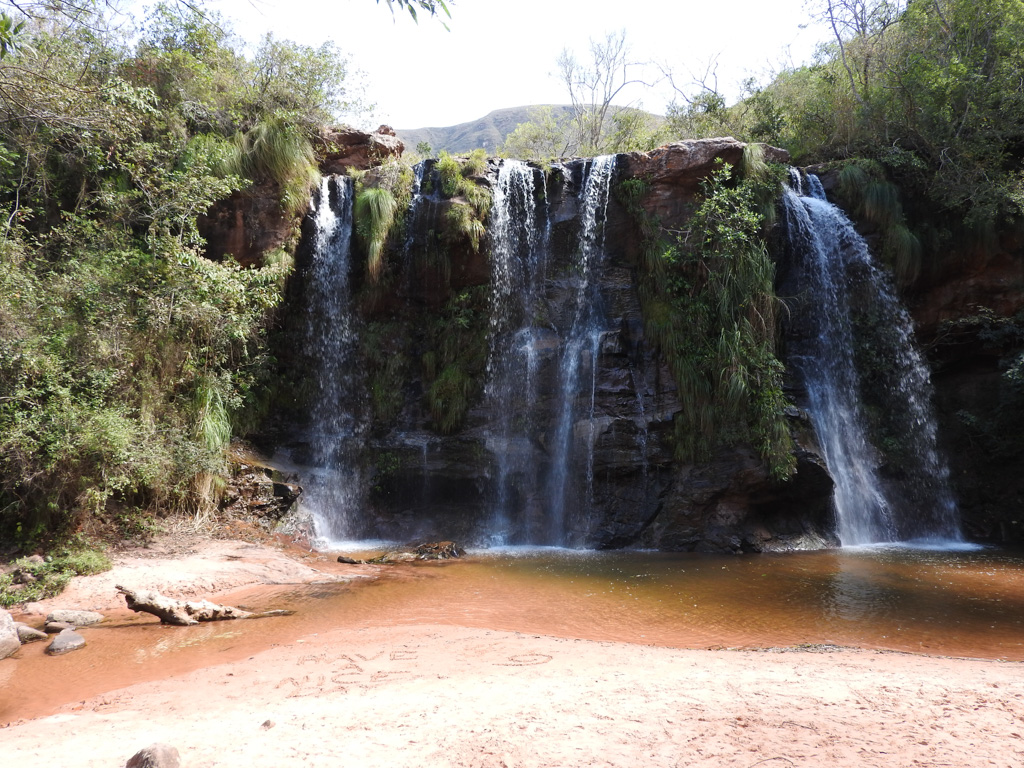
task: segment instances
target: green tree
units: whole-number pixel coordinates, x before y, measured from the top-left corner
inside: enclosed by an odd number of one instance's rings
[[[572,143],[571,133],[572,129],[568,121],[560,117],[552,106],[533,108],[529,113],[530,118],[527,122],[521,123],[508,135],[498,149],[498,154],[502,156],[541,163],[547,163],[555,159],[566,155]]]
[[[315,165],[309,136],[316,124],[350,105],[348,64],[332,49],[311,49],[267,37],[252,59],[243,55],[236,39],[216,18],[179,4],[156,7],[132,51],[125,47],[123,33],[107,23],[102,3],[89,4],[78,17],[69,3],[49,11],[37,4],[19,34],[33,51],[18,43],[0,61],[0,537],[29,541],[48,531],[73,529],[89,517],[109,523],[154,511],[209,509],[216,499],[217,477],[225,471],[225,446],[257,410],[270,374],[265,328],[280,297],[287,268],[269,265],[251,269],[205,260],[195,220],[213,204],[257,180],[278,185],[286,206],[304,204]]]

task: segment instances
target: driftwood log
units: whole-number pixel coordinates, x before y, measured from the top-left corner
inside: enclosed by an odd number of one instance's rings
[[[198,601],[178,601],[151,590],[134,590],[118,585],[117,590],[124,595],[129,609],[133,611],[149,613],[158,617],[162,623],[176,625],[193,625],[199,622],[251,618],[254,614],[235,607],[215,604],[206,600]]]

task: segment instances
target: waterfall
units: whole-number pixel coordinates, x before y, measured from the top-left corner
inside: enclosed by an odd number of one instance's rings
[[[546,497],[548,508],[546,544],[566,545],[570,519],[569,486],[575,446],[585,442],[585,487],[582,494],[577,494],[575,509],[580,510],[579,495],[589,504],[593,480],[593,452],[595,437],[594,400],[597,358],[603,333],[600,290],[593,273],[604,257],[604,226],[616,156],[601,156],[593,159],[587,170],[580,196],[580,235],[573,277],[574,285],[570,324],[563,334],[560,356],[555,426],[549,449],[551,455]],[[580,395],[581,373],[588,364],[590,368],[587,417],[577,430],[577,401]]]
[[[811,174],[807,178],[808,197],[790,188],[784,199],[789,240],[802,281],[796,303],[804,314],[805,333],[791,344],[790,359],[807,390],[808,408],[824,457],[835,482],[835,504],[840,542],[845,546],[916,539],[961,541],[958,512],[949,488],[947,468],[937,448],[936,429],[930,405],[931,387],[927,368],[913,341],[912,319],[898,301],[887,275],[873,264],[867,245],[844,214],[825,200],[820,181]],[[880,361],[873,386],[884,385],[886,402],[874,409],[884,409],[889,423],[898,425],[904,454],[899,472],[889,469],[884,477],[885,459],[869,437],[872,420],[863,397],[865,381],[857,365],[858,345]]]
[[[361,501],[363,484],[358,459],[367,420],[360,410],[362,384],[352,364],[356,350],[357,336],[351,306],[350,261],[352,231],[353,181],[345,177],[323,177],[318,195],[313,200],[315,233],[308,289],[308,310],[305,344],[314,366],[314,390],[309,431],[309,461],[313,468],[306,479],[303,505],[311,512],[317,537],[323,544],[352,536]]]
[[[604,332],[599,286],[594,274],[604,256],[604,221],[616,160],[612,156],[596,158],[586,166],[577,199],[580,227],[568,272],[548,275],[549,223],[540,172],[519,161],[503,161],[495,186],[490,225],[491,255],[491,343],[485,394],[491,419],[486,429],[486,446],[494,458],[493,508],[488,529],[491,544],[570,544],[574,513],[584,513],[590,498],[594,472],[593,449],[596,437],[596,365]]]
[[[490,225],[492,294],[491,298],[490,345],[485,396],[494,418],[488,429],[487,446],[495,458],[495,494],[490,530],[491,543],[500,544],[533,540],[532,521],[519,513],[527,504],[526,494],[535,488],[535,467],[530,439],[530,420],[537,408],[538,339],[544,334],[534,326],[543,292],[547,227],[537,225],[538,203],[537,171],[521,161],[504,160],[495,185]]]

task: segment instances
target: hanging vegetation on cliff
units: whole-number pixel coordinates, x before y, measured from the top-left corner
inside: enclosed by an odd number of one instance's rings
[[[730,166],[723,165],[703,183],[703,197],[683,232],[669,235],[641,209],[640,201],[648,189],[639,178],[620,183],[619,197],[639,222],[645,239],[641,260],[641,298],[646,330],[667,362],[678,389],[682,409],[675,419],[676,456],[683,461],[708,460],[717,448],[747,442],[754,444],[775,477],[786,479],[795,467],[782,390],[782,366],[775,353],[779,301],[773,290],[774,267],[764,243],[764,201],[776,197],[780,177],[756,157],[757,147],[749,149],[745,164],[750,170],[741,181],[736,179]]]

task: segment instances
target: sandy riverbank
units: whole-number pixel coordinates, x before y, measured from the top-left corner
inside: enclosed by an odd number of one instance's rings
[[[0,732],[4,763],[57,766],[122,766],[136,750],[160,740],[179,748],[183,766],[388,766],[771,766],[1018,766],[1024,763],[1024,664],[860,651],[696,651],[569,639],[449,626],[403,625],[326,630],[267,649],[249,658],[127,687],[63,706],[53,715],[14,724]],[[273,548],[210,541],[184,557],[168,556],[177,585],[189,584],[189,562],[203,572],[211,562],[238,563],[246,559],[254,580],[259,558],[278,575],[247,583],[268,583],[287,573],[335,577],[342,568],[313,554],[304,562]],[[144,568],[129,558],[117,568]],[[277,554],[300,568],[292,573]]]

